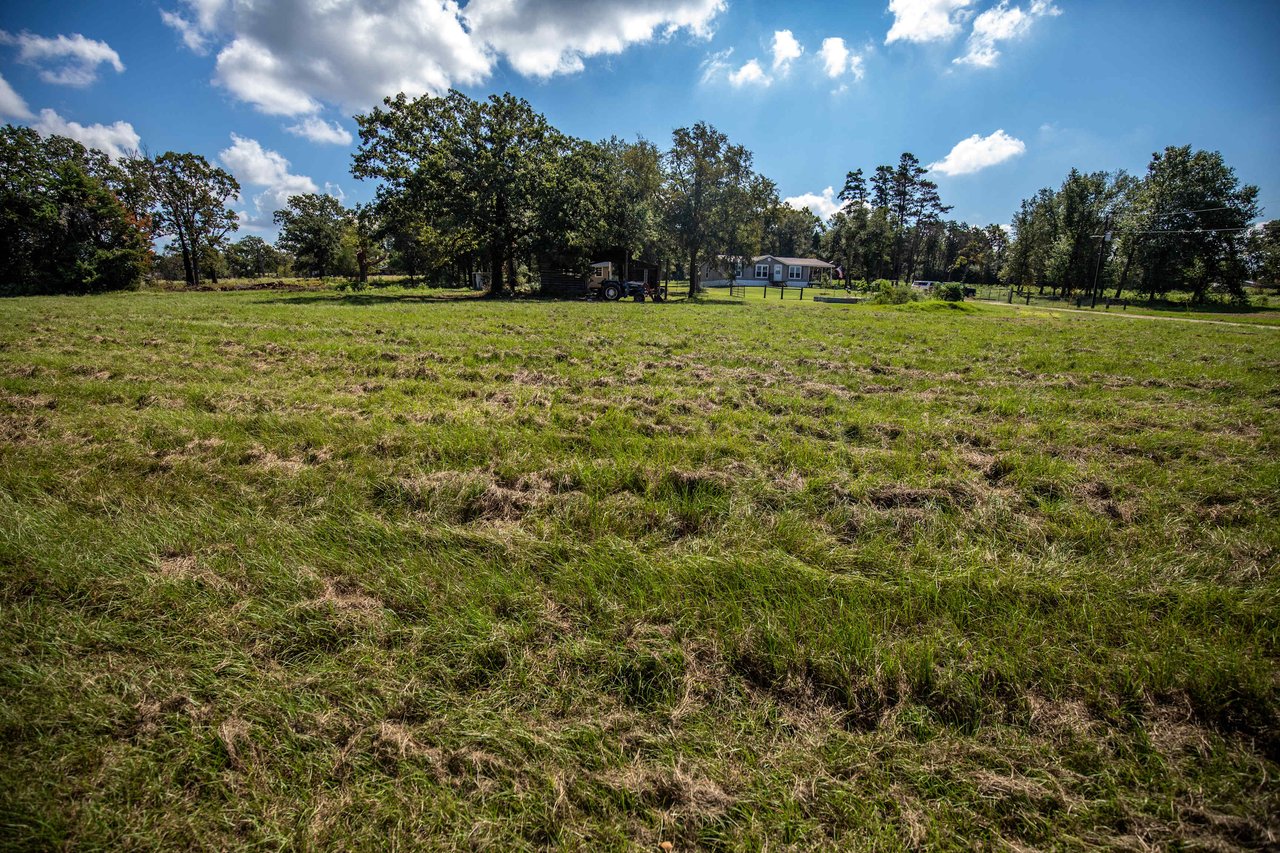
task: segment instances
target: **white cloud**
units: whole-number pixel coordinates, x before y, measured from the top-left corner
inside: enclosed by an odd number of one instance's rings
[[[950,176],[969,174],[998,164],[1024,153],[1026,149],[1024,142],[1005,133],[1002,128],[985,137],[976,134],[958,142],[942,160],[929,164],[927,168]]]
[[[201,38],[220,45],[215,80],[235,96],[270,114],[305,115],[319,112],[325,103],[362,111],[397,92],[440,94],[452,86],[479,85],[489,78],[498,59],[505,58],[519,74],[540,78],[581,70],[587,57],[620,53],[631,45],[684,32],[707,37],[714,19],[724,7],[725,0],[473,0],[462,6],[455,0],[329,0],[321,5],[307,0],[278,0],[269,4],[250,0],[183,0],[188,14],[180,17]]]
[[[323,144],[351,145],[353,139],[352,134],[346,129],[336,122],[330,123],[312,115],[302,121],[286,128],[286,132]]]
[[[965,54],[953,61],[958,64],[966,64],[978,67],[993,67],[1000,55],[997,45],[1001,42],[1018,38],[1026,34],[1034,20],[1043,16],[1056,16],[1062,12],[1046,0],[1035,0],[1026,12],[1020,7],[1008,5],[1008,0],[1003,0],[999,4],[984,11],[974,19],[972,31],[967,41]]]
[[[31,119],[33,115],[25,101],[1,75],[0,77],[0,117],[6,117],[24,120]]]
[[[733,53],[733,47],[721,51],[715,52],[706,56],[700,65],[701,72],[700,80],[704,85],[716,79],[729,73],[729,59]]]
[[[897,41],[923,42],[940,41],[950,39],[960,32],[959,19],[973,0],[890,0],[888,10],[895,15],[894,22],[886,36],[885,44]]]
[[[46,83],[74,86],[86,86],[96,81],[99,65],[108,64],[117,72],[123,72],[125,68],[118,54],[105,42],[89,39],[80,34],[62,35],[50,38],[23,32],[17,35],[0,30],[0,43],[18,46],[18,61],[41,68],[39,75]]]
[[[861,80],[865,75],[864,57],[849,50],[842,38],[836,37],[823,39],[820,55],[827,76],[833,79],[838,79],[848,72],[857,80]]]
[[[757,86],[766,87],[772,84],[772,79],[763,70],[758,60],[752,58],[735,71],[728,74],[728,80],[734,87]]]
[[[774,33],[771,50],[773,58],[772,66],[775,71],[785,72],[792,62],[803,54],[804,49],[795,38],[790,30],[779,30]]]
[[[73,121],[67,121],[52,109],[43,109],[32,127],[44,136],[57,135],[75,139],[87,147],[102,151],[115,161],[137,150],[140,142],[140,137],[129,122],[117,121],[110,125],[97,124],[83,125]]]
[[[841,203],[835,196],[834,187],[828,186],[820,194],[808,193],[784,199],[784,204],[796,209],[807,208],[816,215],[826,221],[841,208]]]
[[[320,190],[310,177],[291,174],[289,161],[276,151],[263,148],[257,140],[240,136],[232,133],[232,145],[219,153],[219,160],[236,178],[242,185],[264,188],[262,192],[255,196],[253,200],[258,212],[258,220],[269,219],[271,212],[286,207],[290,196],[316,193]]]
[[[187,47],[194,52],[201,55],[206,54],[208,49],[208,39],[198,26],[177,13],[167,10],[160,10],[161,17],[164,24],[175,30],[180,36]]]
[[[837,78],[843,74],[847,64],[849,52],[842,38],[836,37],[824,38],[820,53],[827,75],[832,78]]]
[[[683,29],[698,37],[709,37],[713,20],[725,8],[725,0],[588,0],[579,3],[562,0],[470,0],[461,12],[474,39],[505,58],[522,75],[541,78],[583,70],[585,57],[622,53],[630,45],[672,36]]]

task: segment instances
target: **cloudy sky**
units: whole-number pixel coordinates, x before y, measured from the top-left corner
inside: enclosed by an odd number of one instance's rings
[[[357,114],[398,91],[438,93],[452,86],[477,97],[508,90],[526,98],[564,131],[586,138],[640,135],[665,146],[674,127],[706,119],[755,152],[758,168],[778,182],[782,195],[827,214],[846,171],[893,161],[906,149],[929,165],[954,216],[976,223],[1007,222],[1019,200],[1042,186],[1059,183],[1069,168],[1143,170],[1152,152],[1175,143],[1220,150],[1244,180],[1260,185],[1268,219],[1280,212],[1280,4],[1270,0],[1163,0],[1159,4],[1092,0],[892,0],[786,3],[744,0],[139,0],[36,2],[8,0],[0,11],[0,119],[78,138],[111,154],[134,148],[196,151],[230,169],[245,187],[240,205],[248,228],[269,232],[270,213],[293,193],[321,191],[353,201],[367,199],[373,190],[348,175]]]

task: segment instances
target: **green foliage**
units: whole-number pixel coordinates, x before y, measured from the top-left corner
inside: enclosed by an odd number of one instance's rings
[[[1048,287],[1062,296],[1114,287],[1116,295],[1134,287],[1153,299],[1175,291],[1187,292],[1193,302],[1201,302],[1216,289],[1229,298],[1244,299],[1243,283],[1249,273],[1248,224],[1260,214],[1257,186],[1242,185],[1219,152],[1195,151],[1187,146],[1169,147],[1154,156],[1141,181],[1121,172],[1084,174],[1073,168],[1059,190],[1045,189],[1023,202],[1012,223],[1013,236],[1004,267],[1004,279],[1023,288]]]
[[[879,304],[902,304],[919,300],[921,296],[917,289],[910,285],[893,282],[886,280],[880,280],[875,283],[876,290],[872,302]]]
[[[344,241],[349,225],[350,215],[337,198],[327,194],[306,194],[289,197],[287,208],[274,212],[273,221],[281,227],[277,243],[280,248],[291,253],[300,269],[324,277],[339,272],[354,273],[354,244],[344,246]],[[346,269],[342,269],[344,257],[348,260]]]
[[[357,117],[362,141],[354,159],[353,174],[358,178],[380,179],[379,205],[402,226],[408,221],[421,237],[435,242],[473,247],[487,260],[491,274],[491,294],[501,294],[514,275],[518,261],[535,253],[550,254],[571,253],[586,236],[581,229],[602,218],[597,182],[591,181],[584,144],[560,133],[525,101],[508,94],[477,101],[455,90],[442,97],[424,96],[410,101],[403,94],[384,100],[384,106]]]
[[[123,173],[98,152],[90,152],[73,140],[60,137],[41,138],[34,130],[6,125],[0,129],[0,293],[92,293],[136,287],[149,267],[151,255],[145,233],[111,188],[111,183],[123,180]]]
[[[732,144],[726,135],[704,122],[673,131],[671,147],[665,156],[668,202],[667,224],[682,257],[687,259],[692,292],[699,292],[703,266],[719,266],[721,257],[744,259],[760,253],[766,217],[777,208],[777,192],[774,183],[754,171],[752,153],[743,146]]]
[[[947,282],[935,286],[932,296],[936,299],[948,302],[962,302],[964,298],[964,285],[952,282]]]
[[[150,187],[146,198],[151,206],[151,219],[156,236],[172,236],[183,259],[186,281],[193,286],[201,285],[207,262],[225,245],[229,234],[239,229],[237,213],[227,205],[239,195],[240,187],[235,178],[222,168],[213,166],[201,155],[168,151],[152,159],[139,158],[129,161],[128,168]]]

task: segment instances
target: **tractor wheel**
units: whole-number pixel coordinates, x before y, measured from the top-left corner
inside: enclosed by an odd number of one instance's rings
[[[606,301],[617,301],[621,296],[621,288],[618,284],[612,283],[604,285],[601,290],[601,294]]]
[[[636,292],[634,299],[635,302],[641,303],[645,302],[646,298],[643,290]]]

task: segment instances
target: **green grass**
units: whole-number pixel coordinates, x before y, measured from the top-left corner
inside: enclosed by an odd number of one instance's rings
[[[1209,301],[1202,305],[1192,305],[1187,300],[1178,301],[1160,300],[1154,303],[1137,293],[1126,292],[1124,300],[1112,304],[1109,296],[1091,307],[1087,297],[1078,307],[1075,299],[1060,299],[1047,294],[1033,293],[1029,304],[1033,307],[1079,310],[1120,315],[1132,315],[1203,320],[1273,326],[1280,326],[1280,300],[1274,295],[1261,295],[1256,293],[1250,297],[1250,304],[1241,305],[1223,301]],[[1006,303],[1009,292],[1008,286],[976,285],[978,300]],[[1014,293],[1013,304],[1027,305],[1026,296],[1020,297]]]
[[[1277,563],[1280,547],[1280,335],[1265,329],[1107,319],[979,305],[853,306],[708,297],[697,303],[482,302],[430,291],[384,289],[350,293],[154,293],[4,300],[0,317],[0,845],[13,848],[652,848],[665,839],[680,849],[1272,846],[1280,833]]]

